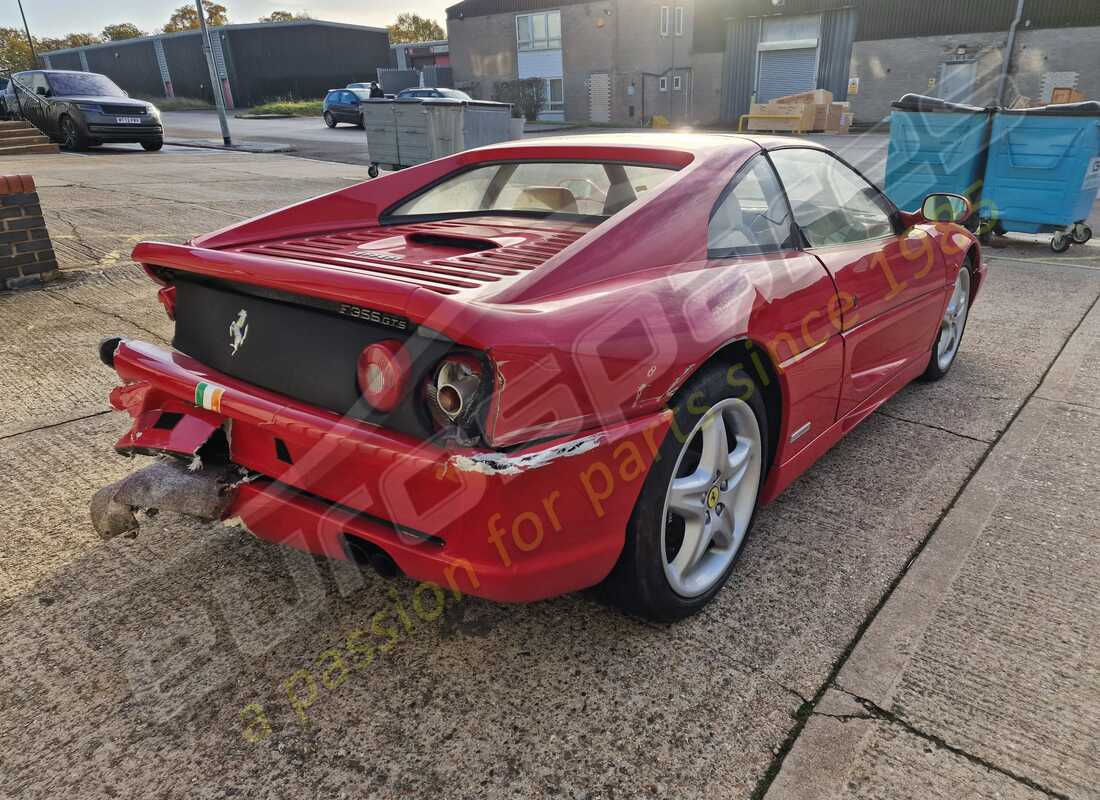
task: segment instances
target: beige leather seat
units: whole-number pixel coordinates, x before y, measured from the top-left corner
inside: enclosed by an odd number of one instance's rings
[[[518,210],[532,210],[571,213],[578,213],[576,197],[568,188],[552,186],[528,186],[521,191],[515,201],[514,208]]]

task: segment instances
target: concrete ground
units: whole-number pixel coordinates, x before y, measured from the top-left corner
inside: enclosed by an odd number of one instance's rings
[[[990,280],[973,312],[957,366],[940,384],[913,384],[858,428],[762,513],[733,578],[706,613],[676,626],[643,625],[576,595],[521,607],[464,599],[436,621],[397,628],[393,650],[368,659],[347,649],[348,634],[413,603],[413,587],[254,540],[237,529],[200,525],[163,512],[134,538],[98,541],[88,520],[88,497],[137,466],[110,451],[127,422],[105,408],[114,375],[97,363],[94,346],[107,333],[165,342],[172,332],[147,279],[128,262],[127,251],[140,238],[176,241],[365,177],[365,168],[292,157],[199,151],[9,159],[5,171],[33,173],[66,277],[43,290],[0,294],[0,620],[0,797],[331,797],[990,798],[1093,797],[1100,782],[1100,601],[1099,506],[1100,247],[1089,245],[1056,257],[1041,243],[1022,240],[990,253]]]

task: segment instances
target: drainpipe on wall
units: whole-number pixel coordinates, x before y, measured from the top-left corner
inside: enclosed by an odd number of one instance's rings
[[[1016,13],[1009,29],[1002,70],[999,78],[995,101],[998,106],[1004,106],[1004,97],[1007,86],[1007,81],[1016,39],[1017,28],[1022,19],[1025,0],[1018,0]]]

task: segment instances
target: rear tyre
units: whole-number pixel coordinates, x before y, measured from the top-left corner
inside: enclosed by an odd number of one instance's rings
[[[334,116],[330,112],[326,111],[323,114],[323,118],[326,125],[330,128],[335,128],[337,123]]]
[[[725,585],[749,532],[769,462],[767,416],[763,396],[756,382],[740,369],[717,365],[703,369],[680,391],[673,407],[674,423],[657,454],[628,523],[623,551],[614,569],[598,590],[603,599],[627,612],[655,621],[669,622],[683,619],[701,610]]]
[[[74,121],[69,116],[62,116],[59,121],[61,145],[65,149],[71,151],[79,151],[85,149],[88,145],[88,141]]]
[[[371,164],[368,169],[368,175],[370,178],[374,178],[378,177],[379,173],[379,167],[375,164]]]
[[[960,268],[934,343],[928,365],[922,377],[925,381],[936,381],[942,379],[950,370],[956,359],[968,316],[970,300],[971,274],[968,261]]]
[[[144,142],[140,143],[144,150],[152,152],[161,150],[163,146],[163,140],[153,140],[155,141]]]

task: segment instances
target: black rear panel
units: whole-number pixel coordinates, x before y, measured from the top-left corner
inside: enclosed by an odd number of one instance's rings
[[[258,287],[187,278],[175,274],[176,297],[174,347],[211,368],[238,379],[298,400],[418,437],[428,437],[432,428],[422,402],[401,401],[390,414],[378,413],[361,401],[356,379],[356,366],[360,353],[369,344],[388,339],[402,341],[413,365],[408,387],[409,396],[416,396],[425,376],[451,348],[451,342],[440,335],[397,318],[364,309],[315,299],[278,294]],[[364,320],[363,315],[385,323]]]

